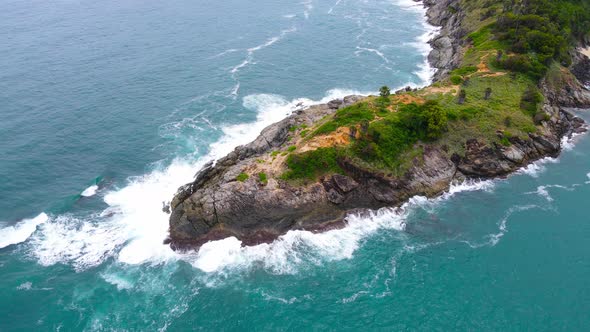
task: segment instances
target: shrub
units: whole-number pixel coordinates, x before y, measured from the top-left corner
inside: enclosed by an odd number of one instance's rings
[[[480,109],[473,107],[468,107],[460,110],[460,118],[465,121],[473,119],[477,117],[480,112],[481,114],[481,109]]]
[[[379,91],[380,91],[380,96],[384,98],[388,98],[391,93],[390,88],[386,86],[382,86]]]
[[[268,179],[266,173],[262,172],[261,172],[257,175],[259,176],[259,180],[262,184],[266,185],[268,183]]]
[[[534,56],[528,55],[517,54],[504,58],[497,63],[502,68],[515,72],[519,72],[525,74],[531,78],[535,80],[539,79],[544,75],[547,70],[547,66],[542,63]]]
[[[530,85],[525,91],[522,96],[520,104],[520,108],[528,114],[534,117],[537,113],[541,102],[543,101],[543,97],[536,86]]]
[[[338,110],[332,119],[322,125],[314,131],[313,136],[318,135],[330,133],[334,131],[338,128],[343,126],[347,126],[353,124],[364,121],[372,121],[375,117],[374,113],[366,102],[361,102]]]
[[[340,156],[340,151],[333,147],[328,148],[320,148],[315,150],[297,154],[290,154],[286,161],[288,169],[280,178],[287,180],[304,179],[314,179],[323,174],[332,173],[342,173],[342,170],[338,164],[338,159]]]
[[[456,75],[463,76],[469,75],[474,73],[478,71],[477,67],[473,66],[465,66],[467,67],[462,67],[454,70],[452,71],[452,75]]]
[[[292,152],[296,150],[296,146],[290,146],[287,150],[288,152]]]
[[[502,145],[507,147],[511,145],[511,143],[508,138],[504,136],[504,137],[501,138],[500,142]]]
[[[246,181],[249,177],[249,175],[245,173],[244,174],[243,172],[239,174],[236,178],[237,181],[242,182]]]
[[[463,81],[462,77],[459,75],[452,75],[450,78],[451,83],[455,85],[458,85],[462,83]]]
[[[422,107],[422,111],[426,124],[426,136],[430,139],[434,139],[440,136],[447,126],[447,117],[444,111],[437,102],[433,101],[427,101]]]

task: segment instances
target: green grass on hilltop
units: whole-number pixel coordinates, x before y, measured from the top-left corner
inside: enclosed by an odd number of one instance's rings
[[[465,47],[461,66],[450,73],[448,80],[433,84],[433,88],[390,96],[370,97],[361,102],[339,110],[305,133],[305,140],[331,133],[343,127],[358,132],[347,146],[322,148],[302,153],[291,152],[286,162],[288,169],[281,177],[286,180],[315,179],[320,175],[343,172],[338,163],[344,157],[364,168],[399,176],[409,169],[415,161],[420,162],[424,145],[442,146],[449,156],[453,153],[464,154],[465,140],[475,138],[484,144],[508,146],[513,135],[529,140],[529,134],[538,131],[536,124],[548,118],[540,109],[543,99],[538,87],[539,80],[544,77],[551,88],[560,89],[573,77],[561,64],[568,64],[568,52],[575,42],[590,33],[590,1],[574,0],[507,0],[501,1],[479,0],[462,0],[454,11],[463,10],[462,28],[465,32]],[[460,90],[454,91],[459,84]]]

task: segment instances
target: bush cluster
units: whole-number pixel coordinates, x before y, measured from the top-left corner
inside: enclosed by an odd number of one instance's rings
[[[405,105],[398,110],[398,112],[392,113],[382,120],[370,124],[366,135],[362,135],[360,139],[356,141],[352,148],[354,153],[363,160],[381,162],[387,166],[392,167],[399,164],[397,158],[410,147],[419,140],[430,140],[438,138],[446,128],[447,124],[447,118],[446,113],[436,101],[429,101],[422,105],[419,105],[414,103]]]

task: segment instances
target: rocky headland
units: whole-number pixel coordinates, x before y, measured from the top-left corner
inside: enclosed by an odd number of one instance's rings
[[[351,155],[343,154],[336,158],[337,165],[325,165],[326,169],[317,176],[298,179],[288,178],[290,155],[350,145],[368,131],[368,122],[338,127],[326,134],[313,134],[321,124],[341,110],[361,102],[375,103],[375,97],[350,96],[343,99],[294,111],[289,117],[264,129],[255,141],[239,147],[223,158],[211,162],[198,172],[193,181],[181,187],[170,203],[170,236],[168,241],[174,249],[194,249],[207,241],[235,236],[247,245],[270,241],[292,229],[320,231],[342,226],[346,214],[401,205],[414,195],[434,197],[448,190],[452,183],[466,180],[502,177],[541,158],[559,155],[563,138],[586,130],[583,121],[565,109],[590,107],[590,94],[581,82],[588,82],[590,60],[580,52],[573,51],[573,63],[567,68],[559,68],[557,78],[547,76],[539,81],[538,88],[544,97],[530,121],[532,129],[510,129],[518,134],[508,134],[507,128],[514,128],[512,116],[503,117],[499,128],[490,135],[462,134],[461,130],[447,130],[461,133],[462,137],[444,133],[437,140],[419,140],[399,156],[407,161],[395,170],[365,162]],[[470,49],[474,47],[467,37],[472,32],[464,25],[469,16],[459,0],[424,0],[429,23],[440,27],[440,32],[431,42],[430,64],[437,69],[433,85],[417,91],[408,88],[390,96],[394,103],[386,109],[394,112],[398,104],[421,103],[435,95],[444,100],[461,99],[461,89],[475,89],[479,78],[484,81],[497,77],[506,77],[511,74],[487,68],[483,56],[476,72],[463,76],[463,83],[449,82],[455,70],[463,65]],[[460,115],[454,128],[474,120]]]

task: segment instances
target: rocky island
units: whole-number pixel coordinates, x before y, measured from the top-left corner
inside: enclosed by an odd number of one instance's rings
[[[590,83],[590,61],[588,54],[590,24],[589,5],[573,1],[510,1],[424,0],[429,22],[440,27],[440,32],[431,42],[430,62],[437,70],[433,85],[419,89],[408,88],[392,93],[384,86],[379,96],[352,96],[296,111],[289,117],[264,129],[255,141],[235,149],[225,157],[206,165],[191,182],[181,187],[170,204],[170,236],[168,241],[174,249],[195,248],[207,241],[234,236],[247,245],[270,241],[292,229],[319,231],[341,226],[347,214],[400,205],[415,195],[434,197],[446,191],[452,183],[473,179],[501,177],[544,157],[559,155],[563,138],[585,131],[584,121],[568,112],[567,108],[590,108],[590,93],[584,85]],[[566,10],[575,11],[577,19],[563,19]]]

